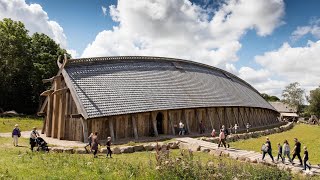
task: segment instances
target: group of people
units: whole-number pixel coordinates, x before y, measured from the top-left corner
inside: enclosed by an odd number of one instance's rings
[[[283,163],[285,162],[285,157],[287,156],[288,158],[290,163],[294,164],[293,161],[295,158],[296,157],[298,158],[300,162],[300,166],[303,166],[304,171],[305,170],[308,168],[310,171],[311,167],[309,161],[309,154],[306,146],[304,146],[304,152],[303,161],[300,155],[301,151],[301,144],[296,137],[294,139],[295,144],[292,152],[293,155],[291,159],[290,156],[290,148],[289,144],[287,140],[284,140],[284,142],[282,146],[279,142],[278,145],[278,149],[277,160],[278,162],[280,158]],[[264,160],[266,154],[268,154],[272,160],[273,163],[274,161],[274,159],[272,155],[272,148],[270,139],[267,136],[266,140],[267,141],[263,144],[261,149],[263,154],[262,156],[262,160]]]
[[[84,147],[87,152],[90,152],[87,149],[88,145],[90,147],[90,151],[93,153],[94,157],[95,158],[99,157],[97,156],[98,148],[99,144],[101,147],[102,145],[99,141],[98,136],[98,132],[94,132],[96,133],[91,133],[88,138],[88,144]],[[112,158],[112,154],[111,145],[112,145],[111,141],[111,137],[108,137],[107,140],[106,144],[107,150],[107,158],[109,155],[111,159]]]
[[[39,138],[40,136],[39,132],[38,132],[36,127],[33,127],[32,131],[30,133],[29,143],[31,147],[30,148],[32,152],[34,148],[37,144],[36,140],[38,136]],[[19,146],[18,142],[20,137],[21,137],[21,132],[19,128],[19,126],[20,125],[16,124],[12,132],[13,144],[16,148],[17,147]]]

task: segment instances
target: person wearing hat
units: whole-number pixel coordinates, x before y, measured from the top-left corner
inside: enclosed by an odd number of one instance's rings
[[[13,144],[16,148],[17,147],[19,146],[18,143],[18,139],[21,135],[21,132],[18,126],[18,124],[16,124],[15,127],[12,132]]]
[[[33,151],[33,149],[36,145],[36,138],[40,136],[40,134],[38,132],[36,127],[33,127],[33,129],[30,134],[30,139],[31,151]]]
[[[106,145],[107,147],[107,158],[109,154],[110,156],[110,158],[112,158],[111,155],[112,157],[111,144],[112,144],[111,141],[111,137],[109,137],[108,136]]]

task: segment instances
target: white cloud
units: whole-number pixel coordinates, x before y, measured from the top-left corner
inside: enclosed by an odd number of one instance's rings
[[[227,63],[231,63],[238,60],[237,53],[241,49],[240,37],[251,29],[255,29],[258,35],[262,36],[269,35],[278,26],[282,24],[281,19],[284,13],[284,4],[282,0],[274,0],[270,1],[260,0],[232,0],[226,1],[219,9],[214,10],[214,16],[210,17],[209,12],[213,11],[212,9],[205,9],[187,0],[140,0],[133,3],[129,0],[120,0],[116,6],[112,5],[109,12],[113,20],[119,22],[119,25],[110,30],[105,30],[97,34],[95,40],[87,46],[81,57],[100,56],[123,55],[147,55],[173,57],[189,59],[216,66],[225,67]]]
[[[103,14],[105,17],[107,14],[107,8],[103,6],[101,6]]]
[[[291,34],[291,38],[294,42],[295,41],[299,39],[305,35],[309,34],[309,33],[315,37],[316,38],[320,39],[320,19],[314,19],[312,20],[311,20],[308,26],[298,26],[296,30]]]
[[[67,39],[63,31],[63,28],[55,21],[50,20],[46,12],[42,8],[39,4],[32,4],[28,5],[24,0],[0,0],[0,21],[4,18],[10,18],[16,21],[20,21],[24,23],[27,29],[32,33],[38,32],[43,33],[47,35],[53,39],[64,48],[68,47],[67,46]]]
[[[288,84],[292,82],[299,82],[303,88],[304,88],[308,91],[316,87],[320,84],[320,70],[319,72],[320,62],[319,58],[320,56],[320,40],[315,42],[309,41],[305,47],[291,47],[288,43],[284,43],[279,49],[273,51],[267,52],[260,56],[255,57],[256,62],[260,64],[264,68],[270,71],[273,75],[285,80]]]
[[[80,57],[79,56],[78,52],[75,50],[71,49],[67,49],[67,51],[71,56],[73,59],[76,58]]]

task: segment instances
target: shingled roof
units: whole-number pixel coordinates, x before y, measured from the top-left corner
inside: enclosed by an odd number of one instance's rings
[[[275,110],[269,103],[262,98],[258,91],[244,81],[232,74],[220,69],[210,66],[190,61],[170,58],[137,56],[123,56],[121,57],[104,57],[75,59],[69,60],[62,71],[63,76],[67,81],[69,88],[75,93],[84,113],[86,118],[93,118],[106,116],[162,110],[205,107],[233,106],[250,107],[257,107]]]

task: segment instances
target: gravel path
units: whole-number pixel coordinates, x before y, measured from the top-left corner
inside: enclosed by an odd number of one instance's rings
[[[84,147],[86,144],[82,142],[78,141],[75,141],[61,140],[53,138],[48,137],[47,138],[45,134],[40,134],[41,137],[50,145],[62,147]],[[22,131],[21,133],[21,137],[25,138],[29,138],[30,136],[30,131]],[[11,133],[0,133],[0,137],[11,137]],[[41,132],[41,130],[37,131],[40,132]]]

